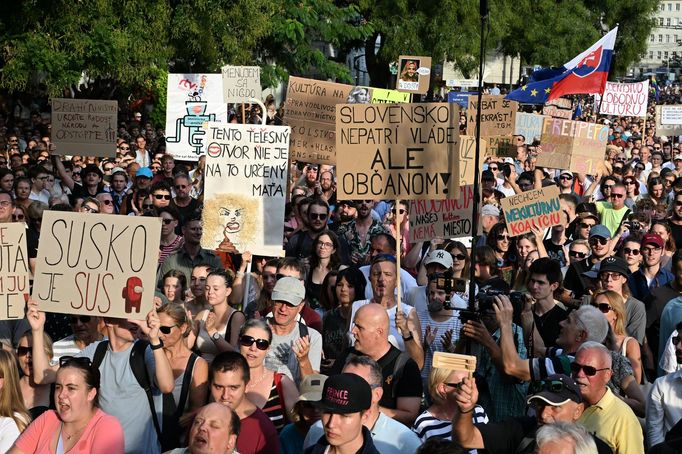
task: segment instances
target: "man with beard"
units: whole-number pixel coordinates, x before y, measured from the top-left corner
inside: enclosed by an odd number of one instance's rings
[[[319,196],[324,200],[331,206],[335,206],[337,202],[336,195],[336,190],[333,173],[330,171],[324,171],[320,173],[319,188]]]
[[[373,219],[372,214],[373,200],[356,200],[357,214],[356,219],[351,221],[345,226],[341,226],[337,231],[339,238],[344,238],[349,246],[350,250],[351,262],[358,265],[363,265],[368,263],[370,258],[370,239],[381,233],[389,233],[380,221]]]
[[[329,205],[324,200],[318,199],[314,199],[308,206],[305,216],[307,217],[308,229],[304,231],[299,231],[290,237],[285,250],[286,257],[295,257],[307,261],[313,252],[313,241],[316,236],[327,229],[327,224],[329,217]],[[345,259],[346,251],[345,243],[341,240],[341,249],[342,263],[347,263]]]
[[[334,223],[330,227],[338,236],[338,232],[339,228],[344,228],[352,221],[357,217],[357,210],[355,201],[351,200],[343,200],[338,202],[336,209],[336,218]]]

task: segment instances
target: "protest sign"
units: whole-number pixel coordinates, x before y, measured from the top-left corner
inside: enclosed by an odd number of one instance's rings
[[[204,197],[202,247],[209,249],[215,249],[229,241],[241,252],[247,251],[264,256],[280,256],[282,249],[283,226],[287,189],[288,155],[290,132],[289,126],[261,126],[234,124],[208,123],[207,128],[208,145]]]
[[[419,56],[399,56],[399,71],[397,75],[396,87],[398,91],[411,93],[426,94],[429,90],[431,70],[431,57]]]
[[[339,103],[346,103],[350,93],[355,87],[348,85],[302,78],[291,76],[289,82],[285,106],[285,120],[291,128],[291,159],[310,163],[335,164],[336,160],[336,150],[335,125],[336,117],[335,106]],[[368,103],[371,98],[366,87],[363,95],[358,89],[358,95],[352,98],[354,102]]]
[[[546,103],[543,108],[542,114],[555,118],[571,119],[573,114],[572,105],[572,101],[568,99],[562,98],[558,98],[553,100]]]
[[[476,138],[472,136],[460,136],[458,151],[458,160],[459,172],[460,186],[474,185],[473,183],[475,172],[475,156]],[[482,156],[486,156],[486,142],[482,139],[480,145],[480,151]]]
[[[498,157],[496,158],[505,157],[516,157],[517,153],[517,149],[512,136],[489,136],[481,139],[481,140],[486,142],[486,148],[483,156]]]
[[[659,105],[656,108],[656,136],[666,136],[668,137],[673,136],[677,137],[682,135],[682,125],[678,125],[670,124],[671,125],[662,124],[661,121],[662,116],[661,111],[663,106]]]
[[[473,186],[461,186],[458,199],[428,200],[412,200],[409,213],[410,236],[409,241],[413,243],[421,241],[429,241],[436,238],[458,238],[471,236],[472,229],[471,218],[472,220]]]
[[[536,165],[538,166],[559,169],[568,169],[574,172],[593,175],[599,164],[603,162],[605,149],[609,134],[609,127],[606,125],[555,118],[545,118],[541,140],[542,150],[538,155]]]
[[[221,68],[223,88],[223,101],[226,103],[242,103],[249,102],[250,99],[260,99],[262,96],[262,92],[260,80],[260,67],[256,66],[233,66],[227,65]]]
[[[526,144],[532,144],[534,140],[540,140],[542,132],[544,120],[547,116],[528,113],[518,112],[517,111],[515,124],[514,135],[523,135]]]
[[[531,231],[534,224],[537,227],[542,230],[553,226],[563,224],[562,211],[559,198],[559,191],[557,186],[549,186],[539,189],[535,189],[512,196],[501,199],[501,203],[505,219],[510,236],[515,237]]]
[[[661,125],[682,125],[682,105],[662,105],[661,108]]]
[[[212,121],[227,122],[227,105],[223,101],[223,86],[221,74],[169,74],[167,89],[166,131],[166,151],[179,160],[198,161],[199,157],[206,152],[205,133],[202,127],[205,122]]]
[[[117,101],[111,101],[80,99],[52,98],[52,126],[51,139],[60,154],[106,157],[116,157],[116,142],[118,105]]]
[[[457,151],[459,144],[459,108],[456,104],[434,103],[418,104],[341,104],[336,106],[337,188],[339,199],[433,199],[452,197],[459,189],[459,173],[457,163]]]
[[[23,319],[25,312],[25,304],[29,295],[29,280],[30,276],[26,240],[26,226],[22,223],[1,223],[0,228],[0,320],[12,320]]]
[[[154,306],[153,298],[156,286],[156,271],[158,263],[161,220],[155,217],[136,217],[49,211],[44,211],[32,296],[39,304],[40,311],[134,319],[143,319]]]
[[[649,86],[649,80],[645,81],[636,83],[623,83],[607,82],[605,88],[603,96],[600,102],[600,114],[623,116],[646,117]]]
[[[395,90],[383,89],[377,88],[365,87],[371,91],[371,104],[390,103],[410,103],[410,93],[405,93]]]
[[[460,92],[452,91],[448,93],[448,102],[455,102],[459,104],[462,109],[467,109],[468,105],[469,96],[475,96],[478,94],[475,92]]]
[[[481,137],[494,136],[511,136],[514,131],[515,116],[518,109],[518,102],[507,100],[501,95],[483,95],[481,102],[482,106],[481,117]],[[477,95],[473,95],[469,97],[467,113],[467,135],[476,136],[476,131],[477,107],[478,106]]]

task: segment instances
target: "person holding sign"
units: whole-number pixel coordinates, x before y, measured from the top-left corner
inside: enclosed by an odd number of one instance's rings
[[[133,354],[142,355],[148,378],[153,377],[152,388],[163,393],[171,393],[175,386],[172,368],[163,349],[163,343],[159,337],[161,324],[155,308],[147,314],[146,321],[104,318],[105,327],[108,340],[92,343],[75,357],[90,359],[99,370],[101,378],[99,398],[102,410],[118,419],[122,426],[125,434],[125,453],[142,452],[156,454],[161,453],[160,434],[155,428],[156,411],[153,402],[134,374],[131,364]],[[42,378],[41,383],[52,383],[57,379],[56,375],[49,365],[47,356],[44,351],[43,336],[45,321],[45,313],[38,310],[38,302],[29,299],[27,317],[30,325],[34,343],[33,369],[37,381]],[[148,338],[149,342],[139,341],[137,337],[139,330]],[[149,401],[149,407],[143,403]]]

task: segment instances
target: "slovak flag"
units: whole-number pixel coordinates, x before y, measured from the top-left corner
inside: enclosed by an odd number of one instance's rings
[[[506,98],[524,103],[542,104],[565,95],[574,94],[602,94],[606,85],[618,28],[617,26],[589,48],[561,67],[549,70],[543,69],[533,74],[528,84],[509,93]]]

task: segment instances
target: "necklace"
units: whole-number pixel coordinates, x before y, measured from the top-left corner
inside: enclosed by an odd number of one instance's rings
[[[259,384],[259,383],[263,381],[263,380],[267,374],[267,370],[264,370],[264,371],[261,375],[256,381],[250,382],[249,383],[247,386],[247,388],[252,388]]]
[[[65,435],[67,441],[69,441],[80,432],[85,429],[86,426],[87,428],[87,422],[86,425],[79,429],[77,431],[70,435],[65,432],[64,429],[64,424],[62,423],[61,427],[61,431],[63,435]]]

